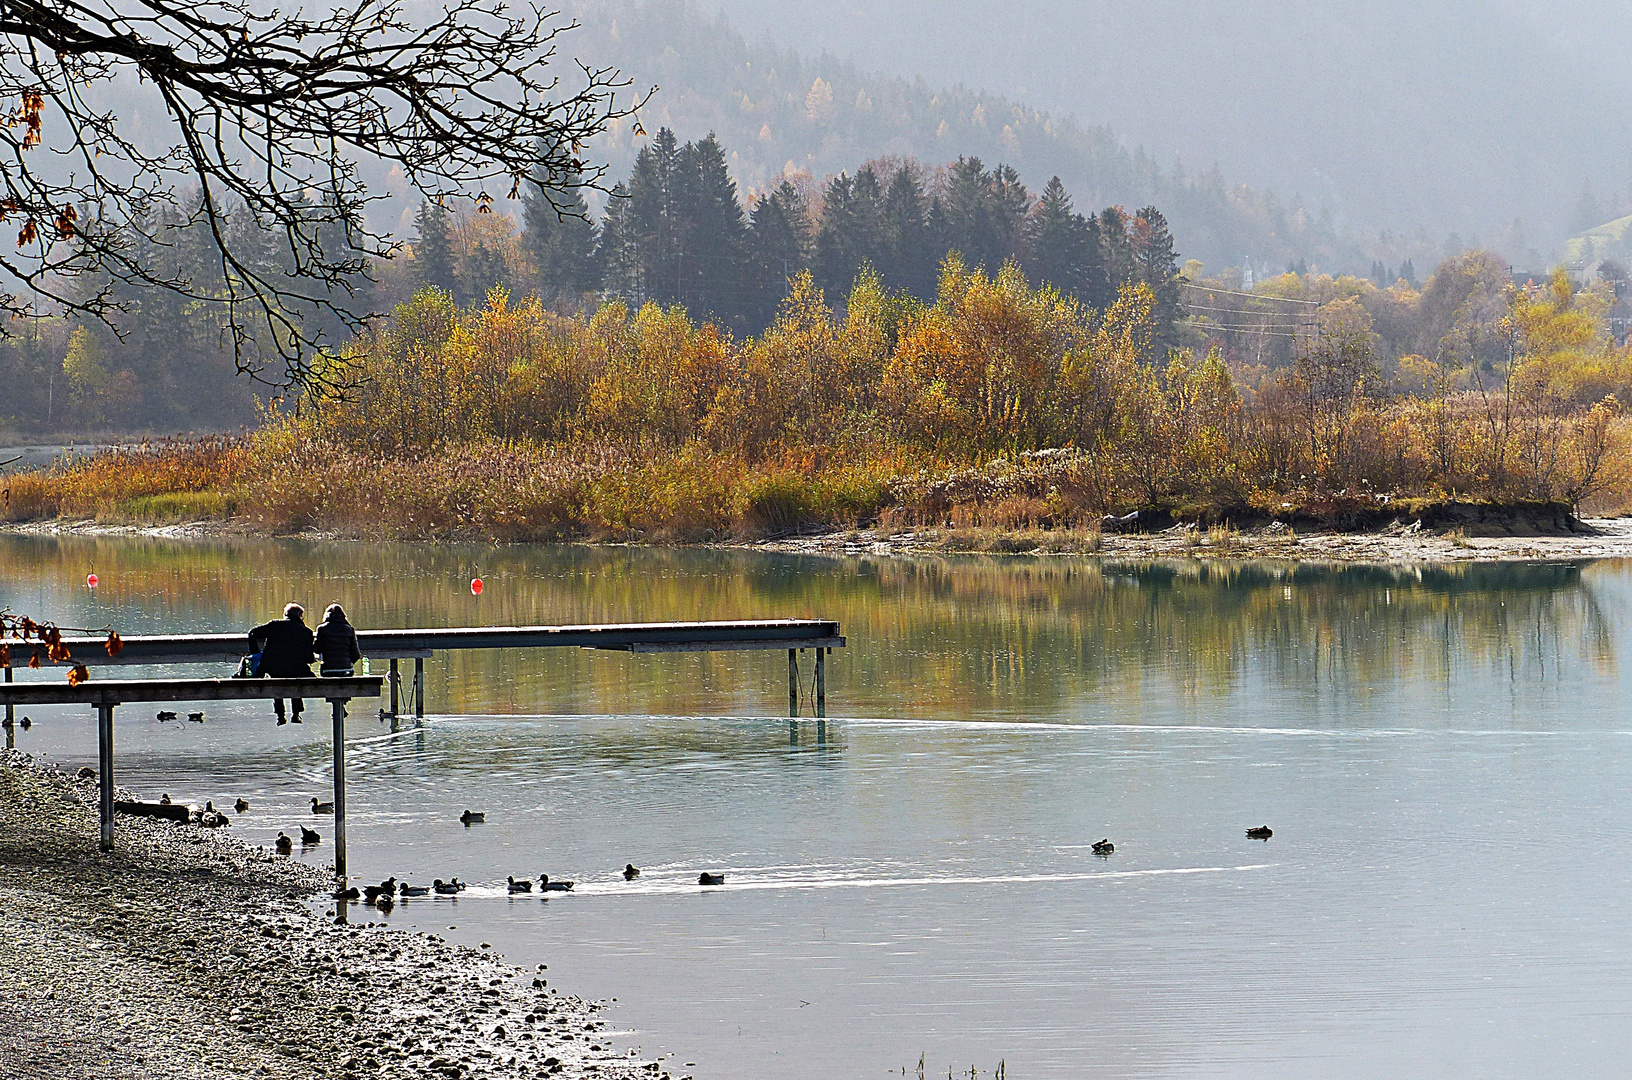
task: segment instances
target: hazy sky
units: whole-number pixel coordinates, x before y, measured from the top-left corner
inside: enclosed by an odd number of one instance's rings
[[[1562,235],[1586,179],[1608,203],[1626,191],[1632,170],[1632,72],[1625,57],[1632,46],[1632,7],[1595,0],[1570,6],[1502,0],[1462,3],[1247,0],[1229,4],[1146,0],[896,0],[890,4],[835,0],[724,0],[718,6],[746,34],[812,53],[827,49],[873,69],[992,89],[1089,123],[1109,123],[1130,146],[1142,146],[1168,164],[1177,156],[1191,169],[1218,163],[1230,181],[1312,197],[1358,228],[1426,229],[1437,238],[1452,230],[1498,242],[1520,217],[1533,243]]]

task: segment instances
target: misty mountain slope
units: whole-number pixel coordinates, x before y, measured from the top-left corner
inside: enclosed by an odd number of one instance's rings
[[[1369,230],[1426,228],[1439,240],[1452,230],[1496,241],[1520,218],[1531,242],[1549,246],[1566,236],[1568,210],[1588,177],[1600,191],[1625,187],[1632,140],[1632,74],[1620,44],[1632,39],[1632,10],[1606,1],[1546,6],[1511,0],[1452,3],[1240,0],[1228,5],[1179,0],[896,0],[888,5],[845,0],[721,0],[721,7],[750,37],[768,31],[777,43],[854,58],[857,63],[941,83],[961,81],[1115,128],[1118,135],[1162,160],[1219,166],[1233,180],[1330,206],[1340,222]]]
[[[780,48],[765,38],[749,41],[722,17],[707,17],[683,0],[660,0],[650,3],[583,4],[572,11],[584,24],[563,46],[584,62],[615,64],[642,90],[654,84],[660,89],[638,116],[645,136],[624,120],[591,145],[591,157],[610,163],[612,180],[626,176],[635,156],[659,126],[672,126],[683,140],[716,132],[730,154],[729,165],[744,192],[763,190],[789,169],[810,172],[817,180],[881,155],[912,156],[933,167],[969,154],[1014,165],[1034,192],[1058,173],[1083,210],[1113,203],[1135,208],[1153,202],[1165,211],[1180,241],[1182,254],[1215,266],[1239,264],[1245,256],[1276,269],[1299,256],[1327,266],[1363,267],[1377,252],[1361,252],[1320,216],[1245,187],[1231,185],[1217,169],[1196,175],[1162,169],[1150,157],[1129,148],[1107,127],[1086,127],[998,95],[959,86],[945,88],[869,71],[830,54],[811,56]],[[1418,253],[1383,251],[1381,257],[1397,259]]]

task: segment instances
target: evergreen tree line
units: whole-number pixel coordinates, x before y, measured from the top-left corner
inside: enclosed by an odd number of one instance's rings
[[[639,153],[628,181],[616,185],[604,217],[595,224],[579,192],[566,190],[528,197],[516,252],[527,262],[529,281],[505,280],[502,237],[461,246],[454,235],[461,219],[428,204],[419,210],[414,277],[469,304],[495,283],[536,291],[546,302],[576,304],[593,294],[639,304],[682,305],[692,313],[742,332],[758,333],[770,324],[794,277],[807,269],[829,297],[844,297],[864,267],[872,266],[888,289],[933,300],[941,263],[950,252],[994,273],[1006,262],[1016,263],[1034,283],[1048,284],[1100,311],[1110,306],[1122,284],[1145,283],[1155,295],[1157,324],[1164,343],[1176,344],[1175,322],[1182,314],[1176,252],[1166,219],[1154,205],[1130,214],[1115,206],[1087,215],[1078,211],[1059,176],[1050,179],[1040,197],[1029,191],[1013,167],[964,156],[929,178],[918,164],[869,165],[830,178],[813,198],[788,178],[744,206],[727,166],[727,150],[714,135],[683,144],[666,127]]]

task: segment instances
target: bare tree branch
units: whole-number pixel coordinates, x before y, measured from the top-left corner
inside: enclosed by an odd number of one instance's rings
[[[130,287],[166,289],[223,309],[239,371],[275,386],[319,393],[342,391],[340,367],[319,358],[339,343],[325,337],[324,323],[354,333],[369,313],[355,311],[356,287],[375,259],[391,257],[401,242],[368,226],[368,206],[389,194],[368,192],[357,165],[372,159],[435,204],[468,197],[485,213],[497,195],[515,199],[528,184],[565,213],[564,194],[602,186],[603,169],[582,160],[583,143],[641,102],[619,107],[616,93],[629,85],[614,70],[574,63],[572,88],[563,87],[556,62],[559,38],[577,25],[535,5],[516,13],[500,0],[446,7],[415,26],[399,0],[356,0],[318,15],[261,6],[251,0],[0,0],[0,223],[18,227],[14,245],[0,244],[0,270],[16,283],[0,295],[0,310],[18,318],[50,310],[74,312],[117,327]],[[154,95],[168,113],[166,132],[142,131],[96,103],[96,87],[116,84],[122,92]],[[160,258],[179,228],[204,226],[216,265],[205,282]],[[277,236],[281,266],[250,257],[234,221]]]

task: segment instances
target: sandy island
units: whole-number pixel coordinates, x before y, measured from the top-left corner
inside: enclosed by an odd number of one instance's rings
[[[665,1080],[664,1065],[611,1047],[598,1004],[561,994],[545,985],[545,972],[524,971],[488,951],[450,944],[437,936],[388,928],[359,914],[340,926],[325,895],[332,886],[328,873],[238,841],[223,830],[119,816],[114,854],[97,852],[96,780],[70,777],[13,750],[0,754],[0,1063],[0,1077],[63,1080],[386,1078],[437,1080],[526,1077]]]

